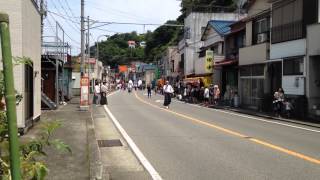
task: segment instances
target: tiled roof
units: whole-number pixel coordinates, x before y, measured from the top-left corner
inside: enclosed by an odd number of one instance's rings
[[[230,21],[216,20],[212,20],[207,23],[220,35],[223,36],[229,33],[231,28],[229,26],[235,22],[236,21]]]

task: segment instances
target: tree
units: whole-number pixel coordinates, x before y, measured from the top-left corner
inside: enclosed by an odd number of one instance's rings
[[[146,46],[145,50],[146,58],[147,62],[152,62],[156,59],[160,57],[163,52],[168,46],[172,46],[177,45],[179,40],[179,36],[181,33],[183,29],[182,27],[175,27],[167,26],[163,25],[163,26],[158,27],[153,33],[149,32],[146,35]],[[169,24],[179,24],[179,22],[170,20],[165,23]]]
[[[182,0],[181,5],[181,10],[180,10],[182,14],[180,18],[180,19],[184,19],[190,12],[232,12],[236,10],[237,8],[237,2],[240,0]]]
[[[134,61],[138,60],[143,61],[145,57],[144,50],[144,48],[139,46],[140,42],[144,41],[145,37],[145,35],[139,35],[134,31],[130,33],[126,33],[116,34],[108,38],[108,40],[102,42],[98,42],[99,44],[99,58],[103,63],[112,66],[110,67],[115,67],[116,65],[123,64],[128,64],[132,61]],[[128,43],[128,41],[135,41],[137,45],[136,46],[135,48],[129,48]],[[97,50],[95,45],[94,47],[91,47],[91,56],[95,56]]]

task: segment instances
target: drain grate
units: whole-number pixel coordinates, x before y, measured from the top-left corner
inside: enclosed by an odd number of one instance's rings
[[[98,140],[98,143],[99,147],[113,147],[122,146],[122,144],[120,140],[118,139],[113,139],[111,140]]]

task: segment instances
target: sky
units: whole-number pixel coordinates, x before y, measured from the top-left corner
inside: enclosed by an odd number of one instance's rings
[[[134,23],[157,24],[162,24],[169,20],[175,20],[180,14],[180,1],[176,0],[85,0],[85,17],[89,16],[91,20],[103,22],[125,22]],[[80,0],[46,0],[48,12],[45,20],[44,37],[45,35],[44,41],[51,41],[53,40],[52,36],[56,35],[56,21],[62,26],[58,30],[58,35],[62,40],[62,28],[65,33],[65,40],[71,44],[72,48],[72,55],[77,55],[80,51]],[[99,41],[106,39],[102,35],[112,35],[116,33],[122,33],[136,31],[139,33],[143,33],[149,30],[154,31],[158,26],[151,25],[147,26],[137,25],[122,25],[110,24],[112,25],[103,26],[97,29],[92,29],[90,33],[90,44],[93,45],[95,43],[100,35]],[[93,27],[102,24],[91,22],[91,27]]]

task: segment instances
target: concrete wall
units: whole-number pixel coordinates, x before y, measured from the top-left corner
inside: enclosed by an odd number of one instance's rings
[[[319,34],[320,30],[320,24],[315,24],[307,27],[307,45],[308,55],[312,56],[315,55],[320,55],[320,38]]]
[[[34,4],[29,0],[22,0],[22,24],[23,28],[22,37],[22,47],[23,55],[32,59],[33,63],[33,71],[37,72],[37,76],[34,72],[34,117],[37,117],[41,115],[41,20],[40,15]]]
[[[245,38],[246,36],[245,46],[251,46],[252,44],[252,21],[250,21],[246,23],[246,34]]]
[[[239,49],[239,65],[245,65],[263,63],[268,59],[268,52],[269,44],[267,43],[263,43],[261,44],[255,45],[242,48]]]
[[[306,39],[300,39],[298,40],[288,41],[280,43],[275,44],[271,44],[270,51],[270,59],[278,59],[286,57],[298,56],[305,55],[306,53]]]
[[[253,5],[250,8],[248,12],[248,16],[251,16],[259,13],[269,8],[270,8],[270,3],[269,5],[268,0],[255,0]]]
[[[80,72],[72,72],[72,83],[71,81],[72,92],[73,96],[80,96]]]
[[[41,46],[40,35],[41,37],[40,28],[40,15],[36,8],[31,0],[11,0],[9,1],[0,1],[0,11],[5,12],[9,14],[10,22],[9,26],[10,30],[12,53],[13,57],[28,57],[32,59],[34,71],[37,71],[37,76],[34,77],[34,118],[37,118],[41,113],[41,70]],[[25,94],[25,82],[24,73],[25,69],[23,65],[18,66],[14,67],[15,89],[20,93]],[[25,103],[23,100],[17,107],[17,115],[18,127],[23,128],[25,127]],[[0,53],[0,59],[2,59],[1,52]]]

